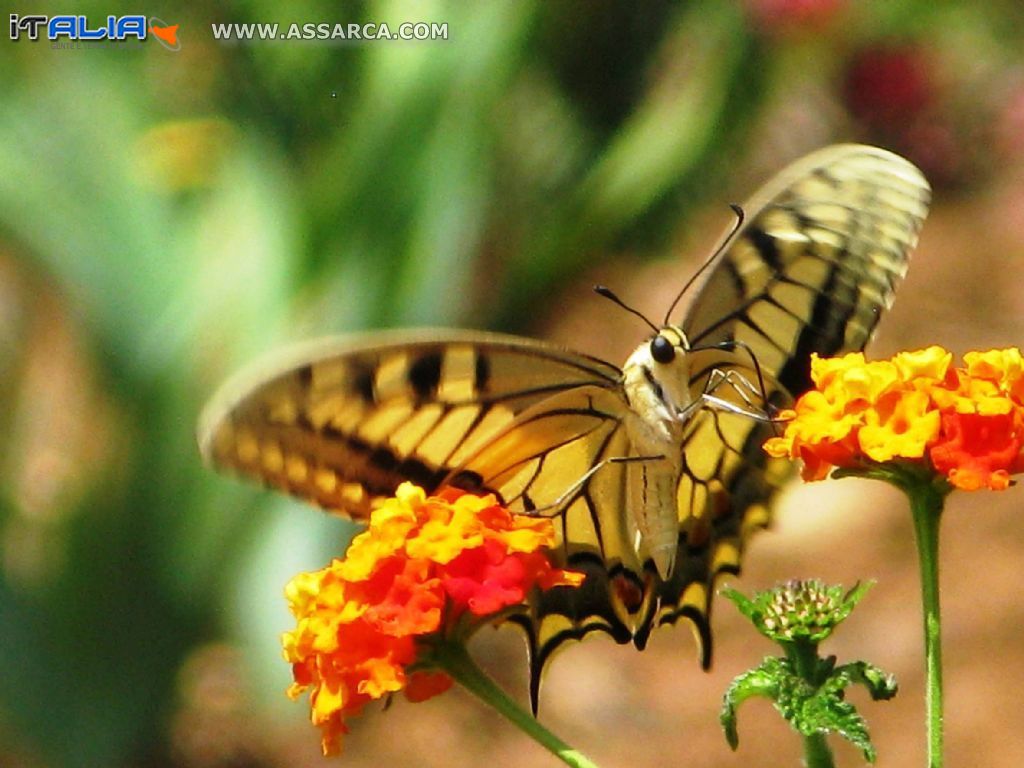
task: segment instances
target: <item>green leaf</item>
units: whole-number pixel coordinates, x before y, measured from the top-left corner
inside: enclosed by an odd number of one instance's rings
[[[761,665],[738,676],[734,679],[724,694],[720,720],[728,743],[734,751],[738,746],[738,735],[736,718],[739,705],[749,698],[761,696],[775,701],[778,693],[779,668],[786,661],[773,657],[764,659]]]
[[[859,661],[843,665],[835,670],[833,678],[841,678],[845,681],[843,687],[856,683],[863,685],[867,688],[873,701],[888,700],[894,697],[898,691],[898,685],[894,676],[868,663]]]
[[[866,722],[853,705],[846,701],[844,695],[845,688],[854,683],[862,683],[868,688],[873,700],[889,699],[895,695],[897,688],[894,678],[875,667],[862,662],[855,662],[834,669],[820,687],[808,694],[807,682],[784,689],[789,695],[786,708],[781,702],[776,705],[794,727],[805,735],[834,732],[844,737],[860,749],[868,762],[874,762],[876,754],[871,742]]]
[[[874,762],[876,754],[869,736],[866,722],[852,704],[843,700],[840,694],[835,691],[820,691],[816,695],[807,700],[799,719],[800,732],[807,734],[836,732],[861,749],[867,762]]]

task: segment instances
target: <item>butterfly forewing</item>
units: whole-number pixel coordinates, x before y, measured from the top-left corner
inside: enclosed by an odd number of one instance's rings
[[[782,172],[745,206],[747,220],[699,290],[682,324],[694,348],[738,339],[753,351],[762,370],[792,393],[808,388],[810,353],[829,355],[863,348],[906,271],[909,256],[928,208],[930,188],[918,169],[903,158],[878,148],[841,144],[813,153]]]
[[[529,340],[493,334],[440,330],[384,333],[301,344],[230,379],[208,405],[200,421],[199,440],[203,455],[215,466],[236,471],[329,509],[357,517],[366,516],[374,499],[392,494],[402,481],[409,480],[435,490],[450,473],[511,423],[516,415],[557,393],[589,385],[608,390],[617,387],[618,369],[600,361]]]

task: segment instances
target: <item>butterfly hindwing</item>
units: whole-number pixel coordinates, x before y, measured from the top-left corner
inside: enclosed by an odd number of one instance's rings
[[[635,551],[636,529],[627,510],[627,464],[620,459],[630,456],[631,446],[622,422],[627,405],[618,392],[589,385],[557,394],[524,412],[455,473],[456,477],[469,473],[482,487],[497,492],[512,511],[552,517],[557,539],[552,553],[559,564],[587,574],[582,588],[557,588],[532,594],[520,610],[506,617],[524,629],[530,649],[531,699],[536,705],[540,675],[549,656],[566,641],[577,640],[594,631],[605,631],[622,644],[631,640],[639,628],[649,623],[650,592],[641,576],[642,568]]]

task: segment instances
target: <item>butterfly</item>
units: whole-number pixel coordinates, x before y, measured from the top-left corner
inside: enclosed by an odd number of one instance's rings
[[[654,627],[686,618],[694,630],[702,665],[711,664],[710,601],[718,576],[738,573],[744,544],[751,534],[769,523],[769,500],[790,475],[788,463],[765,456],[760,445],[774,432],[770,415],[809,387],[811,354],[832,355],[863,349],[903,275],[930,201],[930,188],[917,167],[882,148],[839,144],[810,154],[782,171],[741,208],[748,214],[720,245],[680,323],[655,326],[622,367],[547,343],[507,335],[457,330],[396,330],[318,340],[287,349],[232,378],[215,394],[201,416],[197,439],[206,461],[358,520],[407,479],[431,491],[446,485],[495,494],[514,512],[552,516],[559,539],[554,555],[561,565],[585,572],[584,585],[538,593],[508,619],[524,628],[530,650],[531,696],[536,708],[540,675],[548,658],[564,643],[598,630],[643,649]]]

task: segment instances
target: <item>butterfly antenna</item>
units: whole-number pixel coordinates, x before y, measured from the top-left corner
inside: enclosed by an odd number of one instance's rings
[[[660,329],[651,322],[647,317],[637,310],[627,305],[615,294],[608,288],[602,285],[594,285],[594,292],[610,300],[625,310],[641,319],[657,334]]]
[[[665,316],[664,325],[668,325],[670,317],[681,299],[698,278],[714,263],[724,250],[731,245],[733,239],[744,223],[745,214],[741,206],[734,204],[728,204],[737,218],[732,229],[722,243],[684,285],[668,309]]]

